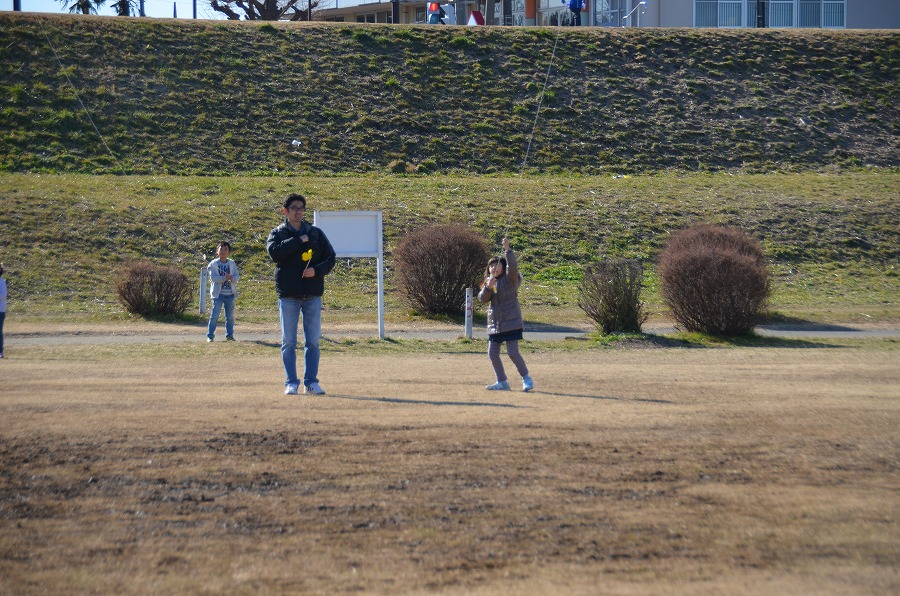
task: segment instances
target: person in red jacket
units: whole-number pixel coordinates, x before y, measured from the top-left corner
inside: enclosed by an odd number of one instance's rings
[[[518,299],[518,290],[523,279],[518,270],[515,254],[511,249],[507,237],[502,242],[506,257],[492,257],[487,264],[484,282],[478,295],[479,300],[484,303],[489,303],[487,325],[489,337],[489,356],[496,378],[495,384],[485,386],[489,390],[511,390],[500,356],[501,345],[506,341],[507,347],[507,355],[516,367],[523,380],[522,389],[527,392],[533,389],[534,384],[524,360],[519,351],[518,343],[523,337],[524,323]]]

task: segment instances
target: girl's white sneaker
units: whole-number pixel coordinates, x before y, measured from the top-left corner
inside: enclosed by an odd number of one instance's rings
[[[510,390],[510,386],[508,381],[499,381],[491,385],[486,386],[486,390]]]
[[[523,379],[522,391],[526,392],[530,391],[534,388],[534,383],[530,375],[526,375]]]

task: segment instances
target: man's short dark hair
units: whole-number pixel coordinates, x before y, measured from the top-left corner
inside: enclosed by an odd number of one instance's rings
[[[291,205],[295,202],[300,201],[303,205],[305,209],[306,206],[306,200],[304,196],[298,193],[294,193],[287,196],[283,203],[283,208],[289,209]]]
[[[232,248],[229,242],[225,241],[223,241],[219,243],[218,247],[226,247],[230,252],[232,249]]]

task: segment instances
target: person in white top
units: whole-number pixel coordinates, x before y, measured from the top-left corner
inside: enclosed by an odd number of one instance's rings
[[[211,284],[210,294],[212,299],[212,305],[207,332],[207,342],[213,342],[219,315],[224,306],[226,322],[226,341],[235,341],[234,334],[234,303],[238,295],[237,283],[239,279],[239,274],[237,266],[234,261],[228,258],[232,247],[228,242],[222,241],[217,248],[218,258],[209,263],[208,268]]]

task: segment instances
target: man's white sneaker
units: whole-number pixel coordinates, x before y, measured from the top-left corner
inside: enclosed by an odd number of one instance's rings
[[[285,395],[296,395],[298,394],[299,386],[298,384],[289,384],[285,386]]]
[[[525,392],[531,391],[534,387],[534,383],[530,375],[526,375],[523,379],[522,390]]]
[[[326,394],[325,390],[316,382],[304,387],[304,393],[307,394],[318,395],[322,395]]]
[[[499,381],[494,384],[484,387],[488,390],[506,390],[506,391],[510,390],[510,386],[508,381]]]

